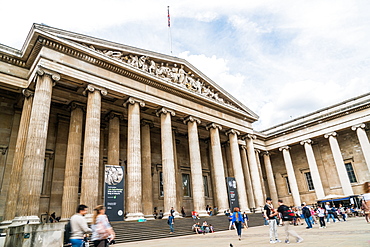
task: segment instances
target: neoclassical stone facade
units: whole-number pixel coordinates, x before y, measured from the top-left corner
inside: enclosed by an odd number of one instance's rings
[[[204,216],[206,205],[217,206],[221,213],[229,207],[225,177],[234,177],[237,183],[239,205],[243,211],[260,211],[266,197],[281,198],[291,205],[298,205],[304,201],[310,203],[329,194],[353,195],[362,193],[361,184],[370,179],[370,148],[368,134],[370,95],[364,95],[260,132],[253,130],[252,123],[258,120],[258,116],[185,60],[41,25],[34,24],[21,51],[0,45],[0,172],[0,220],[3,225],[21,223],[26,221],[37,223],[44,212],[54,212],[63,219],[69,218],[80,203],[93,207],[103,202],[104,164],[125,166],[125,209],[127,221],[151,216],[155,207],[167,214],[172,206],[179,212],[183,206],[188,214],[194,209]]]

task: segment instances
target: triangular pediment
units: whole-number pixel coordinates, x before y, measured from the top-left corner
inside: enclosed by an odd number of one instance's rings
[[[170,84],[176,85],[184,90],[192,92],[200,97],[204,97],[218,104],[236,109],[244,115],[252,120],[257,120],[258,116],[248,108],[196,68],[184,59],[120,44],[92,37],[42,25],[35,24],[34,28],[40,30],[45,33],[55,36],[59,39],[63,39],[71,43],[87,48],[88,52],[93,53],[97,53],[102,56],[112,59],[124,65],[132,68],[141,73],[147,74],[160,80],[163,80]]]

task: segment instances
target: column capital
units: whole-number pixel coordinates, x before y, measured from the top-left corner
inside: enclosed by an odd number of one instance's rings
[[[22,88],[22,93],[26,98],[30,97],[34,95],[34,92],[30,90],[27,88],[23,89]]]
[[[232,134],[240,135],[240,132],[234,129],[230,129],[224,133],[227,135]]]
[[[123,114],[119,112],[114,111],[110,111],[106,116],[107,121],[109,119],[115,119],[113,118],[117,117],[121,120],[123,120]]]
[[[45,69],[40,66],[38,66],[36,70],[36,74],[39,76],[47,75],[51,77],[54,82],[59,81],[60,79],[60,74],[56,73],[57,72],[50,71]]]
[[[283,146],[279,148],[279,151],[288,150],[290,149],[290,147],[286,145],[287,146]]]
[[[271,154],[271,152],[267,151],[263,151],[262,154],[264,156],[270,156]]]
[[[257,139],[256,135],[252,134],[247,134],[241,137],[242,140],[248,139],[255,140]]]
[[[360,124],[355,125],[350,128],[354,131],[355,131],[359,128],[365,129],[366,125],[364,123],[360,123]]]
[[[335,137],[337,136],[337,133],[333,131],[334,132],[330,132],[324,135],[324,138],[329,138],[330,136]]]
[[[92,84],[88,84],[86,88],[83,92],[83,96],[84,94],[86,97],[88,91],[89,92],[95,92],[93,91],[98,90],[100,91],[102,95],[107,95],[107,90],[104,88],[99,87]]]
[[[213,122],[207,125],[206,126],[206,130],[208,130],[212,128],[216,128],[214,129],[219,128],[217,129],[222,130],[222,126]]]
[[[186,124],[190,121],[191,122],[197,122],[195,123],[199,124],[202,122],[197,118],[192,116],[188,116],[184,119],[183,123],[184,121],[184,124]]]
[[[174,116],[176,115],[174,111],[166,108],[164,107],[160,108],[156,111],[156,114],[158,117],[162,114],[166,114],[168,113],[172,115],[170,116]]]
[[[74,101],[70,103],[69,106],[70,110],[75,110],[73,109],[79,108],[83,110],[84,111],[86,111],[86,105],[80,102]]]
[[[300,143],[300,145],[309,144],[311,145],[312,144],[312,140],[310,139],[304,139],[306,140],[302,140]]]
[[[151,127],[155,126],[154,125],[153,121],[145,119],[142,119],[141,122],[141,126],[144,126],[149,125]]]
[[[130,104],[134,105],[135,103],[139,103],[140,106],[143,107],[145,106],[145,102],[144,101],[134,97],[129,97],[123,105],[125,107],[129,106],[127,105]]]
[[[240,149],[243,150],[247,150],[247,149],[246,145],[239,145]]]

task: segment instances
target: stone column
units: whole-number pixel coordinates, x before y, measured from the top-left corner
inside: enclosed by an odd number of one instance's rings
[[[176,179],[174,159],[174,151],[172,135],[172,131],[171,116],[175,116],[175,112],[171,110],[167,109],[163,107],[157,110],[156,115],[161,117],[161,138],[162,160],[163,186],[164,194],[164,215],[168,217],[171,207],[176,207]],[[178,211],[174,214],[178,215]]]
[[[146,218],[153,218],[153,188],[152,179],[151,156],[151,140],[150,129],[153,125],[152,121],[146,120],[141,120],[141,146],[142,154],[141,158],[142,168],[142,193],[143,213]]]
[[[331,132],[326,134],[325,133],[324,137],[329,139],[329,142],[333,156],[337,170],[339,178],[342,188],[344,195],[353,195],[353,191],[352,188],[345,165],[343,160],[338,142],[336,137],[338,133],[334,132]]]
[[[81,187],[80,203],[88,206],[88,212],[91,213],[98,201],[99,173],[100,136],[101,114],[101,96],[107,94],[106,90],[90,84],[86,89],[84,93],[88,95],[86,115],[85,134],[84,140],[83,163]]]
[[[219,214],[223,214],[225,210],[229,209],[228,201],[228,197],[225,179],[225,174],[221,146],[219,132],[222,128],[220,125],[213,123],[210,124],[205,128],[210,131],[211,148],[213,164],[211,168],[213,172],[215,180],[214,179],[214,184],[216,197],[216,201],[219,212]]]
[[[248,202],[250,208],[256,208],[255,204],[252,181],[251,180],[250,170],[249,166],[248,161],[246,150],[246,146],[242,145],[240,149],[240,152],[242,164],[244,175],[246,187]]]
[[[141,100],[130,97],[124,105],[128,107],[128,119],[127,142],[127,181],[128,187],[126,188],[127,194],[127,210],[126,208],[127,216],[126,214],[127,220],[136,220],[144,217],[142,206],[142,189],[141,158],[140,118],[140,106],[144,108],[145,103]]]
[[[80,103],[73,102],[71,105],[71,113],[68,136],[68,141],[66,159],[64,182],[62,201],[62,214],[61,216],[62,220],[66,220],[72,216],[76,211],[78,204],[78,195],[79,177],[81,154],[81,150],[83,122],[83,110],[85,106]]]
[[[108,136],[109,134],[108,141],[108,165],[114,165],[119,166],[119,162],[120,136],[120,121],[122,118],[122,114],[115,112],[111,111],[108,116],[109,120],[109,131]]]
[[[256,163],[257,161],[258,168],[261,184],[262,191],[264,198],[268,197],[265,195],[267,195],[264,181],[263,176],[263,175],[260,159],[259,154],[260,156],[260,150],[255,149]]]
[[[312,140],[308,139],[304,140],[299,143],[304,146],[310,170],[311,175],[313,182],[316,195],[318,199],[326,197],[325,196],[325,195],[323,187],[318,169],[314,154],[312,147]]]
[[[257,137],[254,135],[248,134],[243,137],[246,143],[248,160],[250,168],[250,174],[252,182],[254,193],[256,205],[255,204],[256,210],[256,212],[262,212],[264,204],[265,204],[265,198],[263,197],[263,193],[261,185],[261,183],[258,166],[256,159],[253,141]]]
[[[33,98],[33,93],[27,89],[23,89],[22,93],[25,96],[23,106],[22,113],[20,121],[16,144],[15,153],[14,155],[8,191],[6,200],[4,216],[4,220],[1,224],[10,224],[14,218],[16,214],[16,210],[19,191],[20,182],[23,169],[23,162],[25,151],[31,114]]]
[[[39,212],[40,194],[42,185],[46,144],[50,110],[51,102],[52,89],[54,81],[58,81],[60,78],[59,74],[46,71],[38,67],[37,72],[37,79],[33,103],[31,113],[28,133],[27,138],[21,177],[20,181],[19,194],[18,198],[16,216],[26,216],[26,218],[17,218],[21,221],[26,220],[32,223],[39,223]]]
[[[301,201],[299,192],[296,178],[292,162],[289,150],[290,149],[289,146],[279,147],[279,151],[282,151],[283,155],[284,162],[286,167],[288,177],[291,190],[291,193],[293,198],[294,206],[299,206],[301,205]]]
[[[241,211],[244,212],[250,212],[247,197],[245,184],[244,177],[239,150],[238,140],[237,138],[240,133],[233,129],[231,129],[226,132],[226,134],[229,138],[232,163],[234,171],[234,176],[237,184],[237,188],[239,201],[239,206]]]
[[[198,212],[200,216],[209,216],[205,209],[206,205],[205,204],[205,199],[203,182],[202,167],[201,161],[199,141],[198,130],[197,125],[201,123],[200,120],[192,116],[188,116],[183,122],[188,125],[188,132],[189,152],[191,171],[192,192],[193,200],[194,210]]]
[[[356,131],[361,147],[369,172],[370,172],[370,144],[366,133],[365,128],[366,127],[364,123],[362,123],[351,127],[352,130]]]
[[[261,153],[263,154],[264,162],[267,178],[270,194],[271,199],[273,200],[273,204],[276,206],[278,206],[278,196],[276,187],[275,180],[272,168],[270,157],[270,153],[268,151]]]

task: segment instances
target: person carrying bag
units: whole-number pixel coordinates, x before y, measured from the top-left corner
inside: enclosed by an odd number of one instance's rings
[[[108,220],[108,218],[105,214],[105,209],[103,205],[98,205],[98,206],[94,208],[93,218],[92,227],[91,225],[92,231],[92,235],[91,239],[94,243],[94,247],[107,247],[110,241],[113,241],[115,237],[115,233]],[[109,237],[109,241],[108,240]]]

